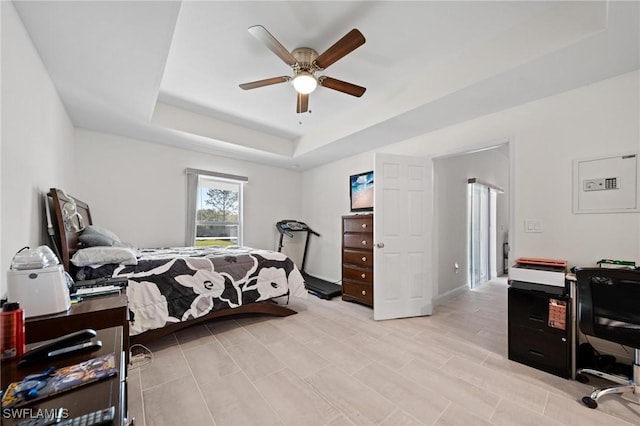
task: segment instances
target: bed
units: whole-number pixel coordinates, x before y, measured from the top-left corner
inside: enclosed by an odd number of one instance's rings
[[[121,242],[116,236],[93,224],[89,205],[59,189],[53,188],[48,193],[53,214],[48,214],[48,226],[65,269],[76,280],[82,280],[118,277],[127,279],[126,291],[129,309],[129,332],[132,343],[147,341],[197,323],[228,315],[263,314],[286,316],[297,313],[286,306],[291,296],[307,296],[302,275],[291,259],[282,253],[241,247],[180,247],[157,249],[134,249]]]

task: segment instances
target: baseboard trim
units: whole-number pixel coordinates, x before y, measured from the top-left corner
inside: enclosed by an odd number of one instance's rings
[[[432,303],[433,306],[436,306],[449,300],[459,295],[464,293],[471,288],[467,285],[463,285],[433,298]]]

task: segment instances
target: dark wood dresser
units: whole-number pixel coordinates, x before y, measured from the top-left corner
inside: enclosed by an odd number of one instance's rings
[[[373,213],[342,216],[342,230],[343,234],[342,251],[342,299],[346,301],[355,301],[373,307]]]

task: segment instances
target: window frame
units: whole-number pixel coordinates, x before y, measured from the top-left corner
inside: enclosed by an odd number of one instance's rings
[[[197,219],[196,221],[199,181],[201,177],[207,179],[216,180],[238,184],[238,242],[237,246],[242,246],[244,240],[243,235],[244,231],[243,216],[243,210],[244,184],[248,182],[248,177],[196,169],[186,168],[185,172],[187,176],[187,209],[186,226],[185,245],[190,247],[195,245],[197,230]]]

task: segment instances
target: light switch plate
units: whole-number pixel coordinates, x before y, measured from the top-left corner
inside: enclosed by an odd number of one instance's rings
[[[528,219],[530,220],[525,220],[525,233],[541,233],[543,232],[542,228],[542,224],[540,220],[534,220]]]

